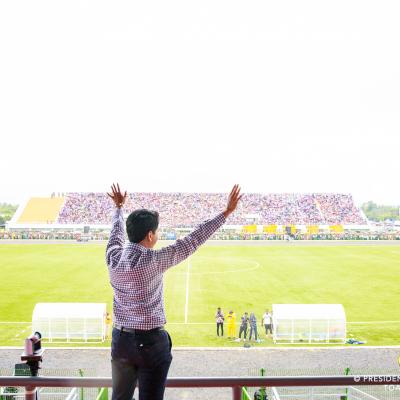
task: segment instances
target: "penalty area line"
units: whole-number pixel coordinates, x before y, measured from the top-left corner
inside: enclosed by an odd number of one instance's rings
[[[383,325],[388,324],[395,324],[400,323],[400,321],[348,321],[347,324],[374,324],[379,325],[379,324]],[[168,325],[215,325],[215,322],[167,322]]]

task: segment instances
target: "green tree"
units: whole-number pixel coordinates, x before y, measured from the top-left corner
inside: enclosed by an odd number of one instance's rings
[[[400,219],[399,214],[400,206],[380,205],[377,204],[372,201],[367,201],[369,202],[363,203],[361,207],[368,219],[376,221],[383,221],[388,219],[395,220]]]
[[[11,219],[18,207],[19,206],[11,204],[5,203],[0,203],[0,225],[4,225],[5,223]]]

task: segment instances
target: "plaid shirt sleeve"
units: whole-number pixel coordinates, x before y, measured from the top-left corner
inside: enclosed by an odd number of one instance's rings
[[[223,225],[226,219],[222,212],[214,218],[206,221],[201,224],[191,233],[184,238],[178,240],[172,245],[165,247],[160,250],[155,250],[154,255],[157,265],[162,272],[173,266],[178,264],[187,258],[196,251],[196,249],[208,240],[215,231]]]
[[[124,244],[125,240],[124,226],[124,222],[121,208],[117,208],[115,213],[113,217],[112,227],[109,240],[107,245],[106,252],[106,260],[107,264],[111,269],[117,266],[121,257]]]

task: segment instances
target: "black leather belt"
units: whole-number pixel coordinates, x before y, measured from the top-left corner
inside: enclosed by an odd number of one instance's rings
[[[116,324],[113,324],[113,327],[121,331],[121,332],[125,332],[137,334],[150,334],[164,329],[163,327],[159,327],[148,330],[143,330],[121,326]]]

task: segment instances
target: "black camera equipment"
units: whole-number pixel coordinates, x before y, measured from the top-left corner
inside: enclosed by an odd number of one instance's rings
[[[17,364],[15,366],[15,374],[19,376],[24,376],[29,375],[33,377],[38,375],[40,367],[40,362],[42,362],[42,358],[44,351],[41,347],[41,335],[38,331],[33,334],[25,339],[24,351],[21,356],[21,360],[25,363]],[[38,400],[37,388],[26,387],[25,398],[27,400]]]
[[[30,368],[31,376],[38,376],[38,372],[40,368],[39,364],[42,360],[42,356],[45,350],[41,348],[41,335],[38,331],[33,334],[25,339],[24,351],[21,356],[21,361],[25,361]]]

